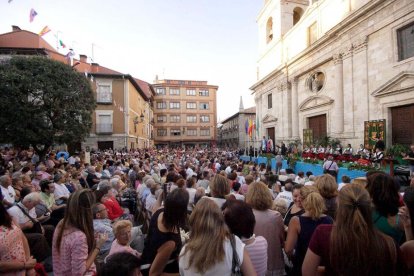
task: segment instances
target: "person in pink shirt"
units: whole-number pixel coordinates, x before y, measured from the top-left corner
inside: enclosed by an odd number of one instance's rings
[[[96,242],[94,236],[93,221],[92,206],[95,202],[94,196],[91,190],[87,189],[78,190],[70,196],[68,201],[64,219],[58,224],[53,237],[52,255],[53,257],[53,271],[55,276],[66,275],[70,275],[74,276],[81,275],[91,275],[96,274],[96,268],[94,264],[95,259],[100,251],[101,247],[108,237],[107,234],[101,234]]]
[[[115,239],[112,243],[112,245],[109,253],[107,257],[109,259],[111,255],[122,252],[127,252],[132,254],[138,257],[140,257],[140,253],[137,251],[131,248],[130,244],[131,237],[132,223],[128,220],[120,220],[116,222],[115,222],[113,226],[113,234],[114,232]]]

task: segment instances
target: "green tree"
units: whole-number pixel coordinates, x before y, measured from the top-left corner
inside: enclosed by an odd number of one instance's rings
[[[32,145],[41,158],[54,143],[60,144],[81,141],[88,135],[92,124],[92,113],[96,106],[91,85],[84,75],[77,72],[68,65],[44,57],[24,56],[14,56],[9,59],[0,60],[0,143],[11,143],[15,146],[25,148]]]

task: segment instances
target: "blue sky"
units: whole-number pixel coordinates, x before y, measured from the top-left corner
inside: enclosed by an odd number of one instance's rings
[[[243,97],[245,107],[254,106],[254,101],[249,87],[255,83],[258,35],[256,19],[264,1],[254,0],[134,0],[122,1],[74,0],[68,1],[36,0],[14,0],[10,3],[6,0],[0,0],[0,33],[10,32],[12,25],[37,33],[47,24],[53,31],[43,37],[53,46],[56,46],[55,34],[59,31],[59,38],[70,47],[74,48],[76,54],[84,54],[91,56],[93,42],[94,45],[94,60],[99,64],[121,72],[130,74],[151,83],[158,73],[159,78],[176,79],[206,80],[211,84],[218,85],[218,118],[222,120],[238,111],[240,95]],[[33,22],[29,23],[29,12],[33,7],[38,14]],[[59,51],[66,54],[67,48]]]

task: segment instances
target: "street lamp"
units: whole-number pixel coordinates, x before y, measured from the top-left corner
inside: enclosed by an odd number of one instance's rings
[[[141,115],[138,117],[139,116],[135,116],[134,120],[133,118],[134,128],[134,129],[136,133],[136,129],[137,123],[138,125],[141,121],[141,124],[144,120],[144,115],[141,111]]]

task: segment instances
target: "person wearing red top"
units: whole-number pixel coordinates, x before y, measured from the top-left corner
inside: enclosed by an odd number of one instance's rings
[[[96,197],[97,201],[101,202],[106,208],[108,212],[108,218],[113,221],[119,218],[124,214],[124,210],[123,210],[118,202],[115,197],[114,197],[109,193],[110,189],[110,187],[109,186],[105,186],[100,189],[96,191]]]

